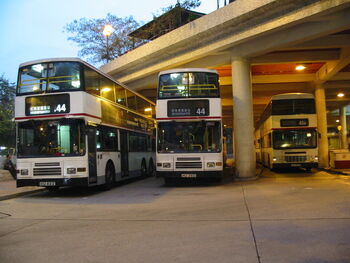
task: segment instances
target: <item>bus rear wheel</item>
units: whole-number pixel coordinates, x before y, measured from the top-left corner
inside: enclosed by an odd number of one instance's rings
[[[141,165],[141,177],[146,177],[147,175],[147,170],[146,163],[145,159],[143,159]]]

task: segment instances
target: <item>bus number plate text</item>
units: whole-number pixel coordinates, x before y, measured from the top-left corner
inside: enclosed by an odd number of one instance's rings
[[[53,181],[47,182],[48,181],[44,182],[46,181],[42,182],[39,182],[39,186],[46,186],[44,187],[49,186],[55,186],[56,184],[57,183]]]
[[[184,178],[195,178],[198,176],[195,174],[181,174],[181,177]]]

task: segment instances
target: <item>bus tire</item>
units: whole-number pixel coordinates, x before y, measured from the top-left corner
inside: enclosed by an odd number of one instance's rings
[[[50,192],[57,192],[59,190],[59,186],[49,186],[45,188]]]
[[[173,178],[164,178],[165,184],[167,186],[173,186],[175,183],[175,179]]]
[[[147,175],[147,168],[145,159],[142,159],[141,166],[141,177],[146,177]]]
[[[105,179],[104,190],[110,190],[112,187],[114,183],[114,179],[115,175],[114,165],[109,161],[106,166],[105,175]]]
[[[148,168],[148,176],[152,177],[153,176],[155,175],[155,166],[152,158],[150,158]]]

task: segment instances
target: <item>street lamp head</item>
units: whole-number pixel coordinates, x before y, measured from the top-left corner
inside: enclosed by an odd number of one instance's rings
[[[107,36],[107,37],[111,35],[114,29],[113,28],[111,25],[105,25],[104,29],[103,30],[103,35]]]

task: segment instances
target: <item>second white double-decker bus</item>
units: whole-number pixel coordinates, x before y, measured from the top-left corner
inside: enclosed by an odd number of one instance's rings
[[[270,103],[267,106],[261,118],[258,128],[255,133],[256,138],[257,160],[263,162],[261,163],[271,169],[295,167],[301,167],[308,170],[318,166],[318,155],[317,140],[318,136],[317,129],[317,120],[314,95],[307,93],[289,93],[272,96]]]
[[[157,174],[164,177],[166,183],[173,183],[175,179],[182,178],[214,178],[221,179],[223,170],[222,124],[222,113],[218,77],[218,73],[214,70],[193,68],[191,69],[176,69],[159,72],[158,94],[156,106],[157,132],[157,150],[156,154],[157,166]]]
[[[49,189],[56,189],[61,186],[87,186],[104,185],[109,189],[114,182],[149,173],[155,171],[152,142],[152,131],[154,127],[155,121],[152,117],[154,110],[154,103],[129,89],[94,67],[77,58],[58,58],[41,60],[20,64],[16,98],[15,118],[17,125],[17,186],[43,186]]]

